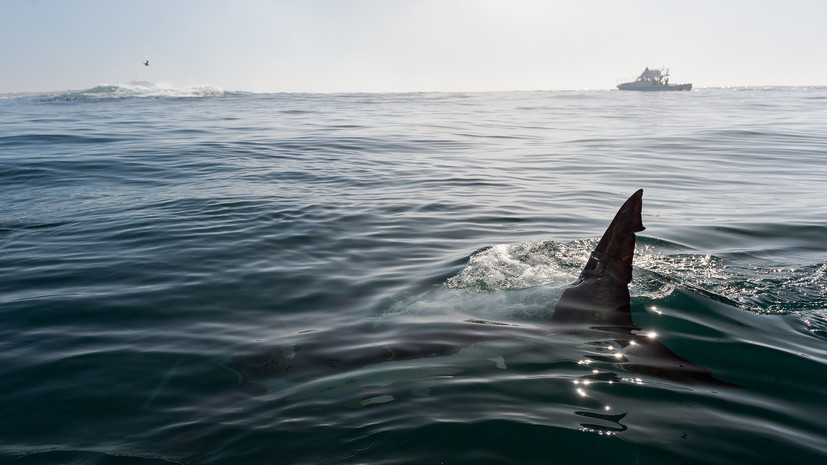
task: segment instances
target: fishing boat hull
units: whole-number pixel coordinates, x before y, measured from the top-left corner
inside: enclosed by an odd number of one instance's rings
[[[617,88],[621,90],[646,91],[690,91],[692,87],[692,83],[669,85],[662,85],[650,82],[628,82],[617,85]]]

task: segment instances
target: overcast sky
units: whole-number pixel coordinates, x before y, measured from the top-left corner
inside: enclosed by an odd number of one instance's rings
[[[140,80],[175,86],[212,85],[227,90],[263,92],[351,92],[612,89],[621,78],[634,77],[646,67],[670,67],[672,83],[692,82],[694,86],[827,85],[827,1],[821,0],[604,0],[304,0],[286,1],[138,0],[0,0],[0,92],[46,91],[90,88],[97,85]]]

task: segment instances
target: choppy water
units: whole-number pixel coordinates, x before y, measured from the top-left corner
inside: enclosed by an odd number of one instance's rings
[[[52,96],[0,99],[0,354],[0,461],[4,463],[187,463],[228,464],[416,463],[826,463],[827,448],[827,89],[703,89],[687,93],[560,92],[297,95],[229,93],[214,88],[158,89],[137,83]],[[537,336],[477,344],[453,356],[393,362],[352,370],[320,367],[305,378],[284,378],[266,364],[310,343],[349,350],[427,338],[428,331],[449,333],[474,318],[542,328],[566,284],[572,281],[620,204],[636,189],[645,188],[643,218],[631,288],[633,319],[678,354],[742,389],[708,388],[627,372],[607,355],[609,342],[569,335]],[[258,384],[239,384],[241,376],[256,372]]]

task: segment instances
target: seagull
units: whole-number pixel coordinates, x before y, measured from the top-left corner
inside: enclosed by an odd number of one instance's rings
[[[144,66],[149,66],[149,60],[146,60],[144,64]]]

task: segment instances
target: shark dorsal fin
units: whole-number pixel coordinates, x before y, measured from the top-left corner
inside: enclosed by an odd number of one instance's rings
[[[634,254],[636,238],[635,233],[644,230],[641,215],[643,190],[639,189],[620,208],[593,252],[581,275],[581,280],[598,272],[603,273],[605,265],[609,267],[614,274],[627,283],[632,281],[632,263]]]

